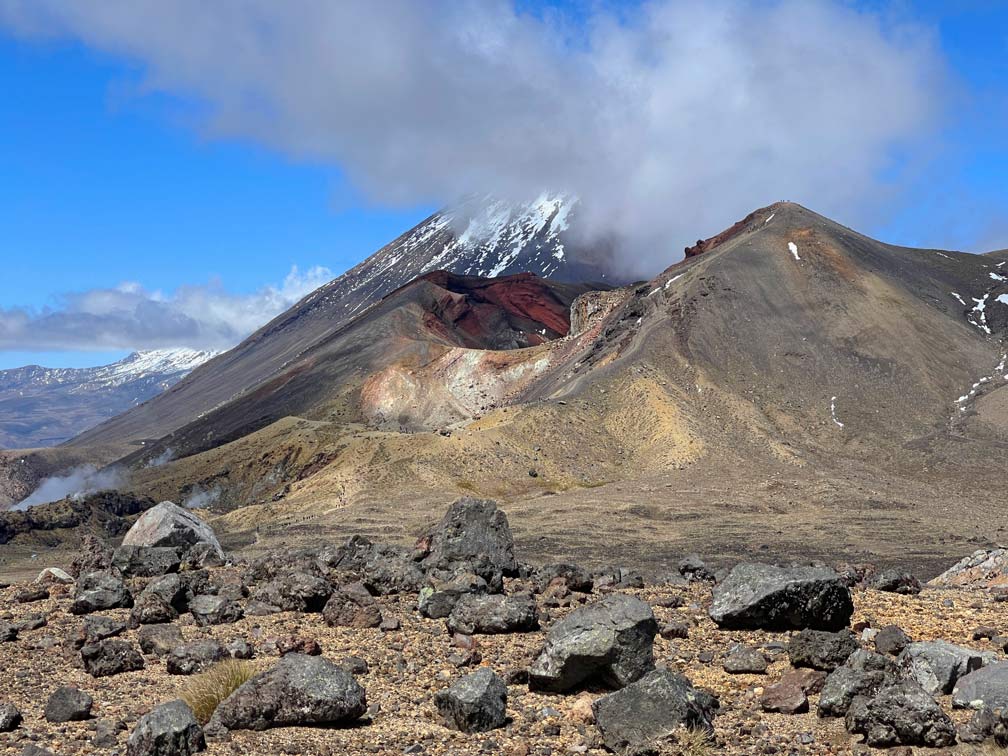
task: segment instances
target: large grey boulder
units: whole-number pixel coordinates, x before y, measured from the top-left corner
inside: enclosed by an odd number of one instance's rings
[[[450,632],[468,635],[479,634],[496,634],[531,631],[539,628],[538,612],[534,598],[527,594],[518,594],[506,596],[496,594],[480,595],[467,594],[459,598],[447,620],[447,627]]]
[[[292,653],[285,656],[272,668],[257,675],[242,685],[217,708],[216,717],[224,727],[233,730],[247,729],[262,730],[275,727],[344,724],[360,718],[367,710],[365,691],[350,673],[322,657]]]
[[[718,707],[718,701],[707,692],[694,688],[690,680],[682,675],[664,668],[654,670],[622,689],[597,699],[591,707],[607,749],[620,751],[668,736],[680,727],[712,731],[712,722]]]
[[[989,665],[965,675],[957,681],[952,692],[952,705],[957,708],[979,708],[986,707],[991,709],[1008,711],[1008,662],[1001,661]]]
[[[429,585],[425,585],[419,592],[417,608],[422,616],[432,619],[448,618],[460,597],[470,594],[485,594],[489,590],[486,581],[479,576],[469,573],[461,573],[446,581],[433,579]]]
[[[799,632],[790,639],[788,650],[789,658],[793,667],[806,667],[829,672],[843,665],[851,655],[858,650],[859,645],[853,634],[847,630],[836,632],[806,629]]]
[[[842,717],[846,715],[854,699],[858,696],[874,696],[882,686],[895,680],[896,666],[895,661],[886,656],[860,648],[852,654],[843,665],[835,669],[827,676],[821,692],[818,704],[818,712],[820,717]]]
[[[78,581],[71,609],[72,614],[88,614],[93,612],[117,608],[127,608],[133,606],[133,597],[120,578],[110,573],[95,572],[82,575]]]
[[[151,624],[143,627],[140,631],[138,637],[138,642],[143,653],[159,656],[164,656],[170,653],[174,648],[183,644],[184,640],[180,630],[177,626],[169,624]]]
[[[190,707],[181,700],[174,700],[158,706],[140,719],[127,741],[127,756],[190,756],[205,750],[206,746],[204,734]]]
[[[613,687],[622,687],[641,678],[654,668],[653,643],[658,627],[650,606],[639,599],[625,594],[612,594],[599,601],[573,611],[550,628],[544,648],[529,669],[529,687],[556,692],[564,692],[590,680],[596,680]]]
[[[879,748],[886,748],[900,745],[936,747],[948,747],[955,743],[956,733],[954,724],[932,697],[914,680],[905,680],[882,687],[874,697],[859,696],[854,699],[847,714],[845,722],[848,732],[864,734],[867,745]]]
[[[51,695],[46,704],[44,711],[45,718],[48,722],[57,723],[86,720],[90,717],[93,704],[93,699],[89,694],[76,688],[64,686],[59,688]]]
[[[412,553],[397,547],[373,543],[363,536],[354,535],[338,546],[325,546],[318,552],[314,561],[316,569],[328,575],[351,575],[360,580],[373,595],[388,595],[417,592],[423,586],[425,578],[424,572],[414,559]]]
[[[916,680],[931,696],[951,693],[958,679],[984,666],[985,660],[993,659],[993,654],[955,645],[944,641],[912,642],[901,653],[896,660],[900,668],[908,678]]]
[[[210,544],[214,554],[220,559],[224,559],[225,554],[212,529],[191,511],[178,506],[170,501],[165,501],[148,510],[141,515],[123,538],[122,546],[155,547],[177,547],[183,549],[188,549],[199,544]]]
[[[446,690],[438,692],[435,696],[435,705],[449,727],[468,733],[483,732],[502,727],[506,721],[507,688],[505,684],[491,669],[484,667],[471,674],[459,679]]]
[[[507,517],[494,501],[465,497],[453,503],[439,524],[421,543],[421,549],[428,553],[423,562],[426,569],[451,569],[457,566],[471,566],[476,568],[471,570],[490,582],[495,574],[507,576],[516,574],[518,567],[514,554],[514,544]]]
[[[756,563],[737,564],[725,579],[714,588],[710,617],[720,627],[726,629],[746,629],[783,630],[808,628],[837,631],[847,626],[853,613],[853,604],[849,590],[837,573],[827,567],[785,567]]]

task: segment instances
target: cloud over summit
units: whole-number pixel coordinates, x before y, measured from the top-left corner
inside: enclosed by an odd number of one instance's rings
[[[917,163],[922,143],[939,127],[946,102],[943,62],[928,32],[826,0],[656,0],[616,17],[599,10],[571,25],[557,13],[522,14],[508,1],[294,0],[197,0],[110,2],[99,0],[0,0],[0,22],[23,34],[69,36],[96,48],[137,60],[144,66],[150,88],[196,97],[207,106],[206,131],[222,137],[252,138],[290,155],[335,164],[370,198],[385,203],[448,202],[466,193],[484,193],[527,198],[546,188],[581,196],[583,227],[622,239],[627,265],[643,273],[677,260],[685,243],[718,230],[758,205],[790,198],[851,223],[868,222],[900,188],[900,168]]]

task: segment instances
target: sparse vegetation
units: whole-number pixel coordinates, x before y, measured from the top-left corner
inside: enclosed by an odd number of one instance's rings
[[[254,662],[234,659],[229,659],[220,662],[204,672],[191,678],[180,696],[191,708],[200,724],[207,724],[219,704],[232,694],[237,688],[261,671],[260,666]]]

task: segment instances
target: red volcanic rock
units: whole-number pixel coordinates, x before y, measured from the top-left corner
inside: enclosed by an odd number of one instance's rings
[[[773,211],[772,206],[754,211],[741,220],[716,235],[705,240],[698,240],[694,246],[685,248],[684,253],[687,259],[701,254],[731,239],[747,230],[758,221],[763,222]]]

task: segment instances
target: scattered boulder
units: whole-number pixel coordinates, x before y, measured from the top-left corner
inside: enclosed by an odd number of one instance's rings
[[[738,644],[731,648],[723,661],[723,669],[727,672],[733,674],[765,674],[768,664],[766,658],[760,651],[748,646]]]
[[[1008,711],[1002,710],[995,711],[985,706],[975,711],[969,722],[964,724],[958,728],[957,736],[959,743],[972,744],[978,744],[993,739],[994,744],[1003,748],[1008,745]]]
[[[422,616],[432,619],[439,619],[448,617],[461,596],[469,594],[485,594],[488,590],[487,582],[482,578],[470,573],[462,573],[447,581],[439,581],[435,580],[433,585],[424,586],[420,591],[418,599],[418,610]]]
[[[848,629],[837,632],[804,629],[794,635],[790,640],[788,648],[789,659],[793,667],[806,667],[829,672],[844,664],[847,660],[859,647],[856,637]]]
[[[912,679],[883,686],[874,697],[858,696],[854,699],[846,716],[846,729],[853,734],[863,734],[868,745],[880,748],[886,748],[901,745],[913,746],[946,747],[953,745],[956,737],[955,725],[928,692]]]
[[[189,675],[204,671],[217,662],[230,657],[227,650],[217,639],[204,639],[182,644],[171,649],[166,658],[166,669],[169,674],[182,675]]]
[[[985,706],[994,709],[1008,711],[1008,662],[996,662],[958,678],[952,691],[952,705],[957,708],[979,708]]]
[[[552,583],[556,580],[563,580],[569,590],[580,593],[591,593],[593,589],[593,578],[589,572],[577,565],[562,563],[555,563],[539,567],[535,573],[535,587],[538,592],[542,592]]]
[[[763,711],[774,713],[794,714],[807,712],[809,708],[808,695],[821,690],[825,679],[825,674],[819,671],[810,669],[804,669],[798,670],[792,669],[785,672],[778,682],[766,687],[761,697],[760,702]]]
[[[971,586],[981,588],[989,588],[1008,587],[1008,549],[1001,548],[981,549],[963,559],[941,574],[929,581],[929,585],[941,587],[956,587]]]
[[[114,550],[112,557],[112,564],[125,576],[146,577],[161,576],[179,571],[181,567],[183,548],[168,546],[151,546],[121,545]]]
[[[219,596],[202,594],[195,597],[189,603],[189,611],[192,615],[197,625],[202,626],[226,624],[233,623],[243,618],[244,614],[242,608],[236,602]]]
[[[122,546],[163,547],[177,547],[185,549],[201,544],[209,544],[219,558],[223,559],[225,555],[212,529],[191,511],[178,506],[169,501],[165,501],[143,513],[125,535],[122,542]]]
[[[531,631],[539,628],[538,612],[534,598],[527,594],[518,594],[507,596],[495,594],[482,595],[466,594],[458,600],[447,620],[447,625],[449,632],[468,635],[479,634],[496,634]]]
[[[127,756],[189,756],[205,751],[206,745],[204,734],[191,708],[182,700],[175,700],[160,705],[141,717],[127,741]]]
[[[514,555],[514,543],[506,514],[492,501],[465,497],[454,502],[435,529],[418,544],[418,550],[426,555],[422,562],[426,569],[452,569],[463,564],[476,568],[471,570],[491,583],[494,575],[513,576],[517,574],[518,565]]]
[[[76,688],[64,686],[57,689],[49,698],[44,709],[44,716],[47,721],[54,723],[60,723],[74,721],[81,721],[90,718],[93,700],[89,694]]]
[[[612,687],[622,687],[641,678],[654,668],[653,643],[657,625],[651,607],[640,599],[624,594],[611,594],[598,602],[576,609],[550,628],[544,648],[529,669],[529,687],[563,693],[594,678]]]
[[[184,640],[180,629],[176,626],[168,624],[154,624],[145,626],[140,630],[138,641],[143,653],[159,656],[165,656],[174,648],[183,644]]]
[[[72,637],[71,641],[75,648],[80,648],[85,645],[93,644],[105,639],[117,636],[126,630],[127,625],[124,621],[104,615],[95,614],[86,616],[81,626]]]
[[[725,579],[713,589],[713,603],[708,614],[719,627],[726,629],[749,629],[782,630],[807,628],[836,631],[846,627],[853,613],[853,605],[849,589],[832,569],[821,567],[794,567],[788,568],[756,563],[737,564]]]
[[[592,705],[595,720],[601,732],[606,747],[612,750],[620,751],[670,735],[680,727],[712,731],[712,722],[719,705],[717,699],[704,691],[694,688],[690,680],[682,675],[664,668],[654,670],[622,689],[599,698]]]
[[[22,721],[22,717],[20,711],[12,704],[3,702],[0,706],[0,733],[12,732],[19,727]]]
[[[95,573],[83,574],[79,579],[73,602],[71,606],[71,612],[78,615],[116,608],[128,608],[133,606],[133,598],[122,579],[110,573]]]
[[[253,599],[279,608],[285,611],[310,612],[322,612],[332,593],[332,586],[327,580],[305,572],[293,571],[254,587],[250,594]]]
[[[713,584],[715,581],[715,576],[698,554],[692,554],[681,560],[678,566],[679,574],[689,582],[700,582]]]
[[[263,730],[273,727],[346,724],[362,716],[367,710],[365,691],[350,673],[322,657],[313,657],[300,654],[289,654],[281,659],[274,667],[255,676],[240,687],[218,707],[215,717],[225,727],[232,730]]]
[[[468,733],[483,732],[502,727],[506,721],[507,688],[504,682],[490,669],[485,667],[459,679],[446,690],[438,692],[435,696],[435,705],[449,727]]]
[[[955,684],[958,679],[983,666],[984,662],[993,658],[993,654],[980,652],[943,641],[930,641],[910,643],[899,656],[897,662],[907,677],[916,680],[931,696],[951,693]]]
[[[323,618],[327,625],[335,627],[373,628],[381,626],[382,616],[380,609],[374,599],[362,583],[356,582],[344,586],[333,593],[323,609]]]
[[[908,572],[897,568],[890,568],[878,573],[869,583],[869,587],[879,591],[890,592],[905,595],[918,595],[921,591],[921,585],[917,578]]]
[[[144,668],[144,660],[139,651],[128,641],[116,639],[107,639],[94,644],[85,645],[81,650],[81,655],[86,671],[94,677],[104,677],[131,671],[136,671]]]
[[[845,717],[854,699],[859,696],[874,696],[887,680],[886,672],[878,669],[858,669],[848,666],[842,666],[831,672],[827,677],[820,695],[818,705],[818,712],[820,717]]]
[[[21,604],[38,602],[49,598],[50,594],[48,586],[39,584],[30,584],[19,589],[15,594],[13,598],[14,602]]]
[[[361,581],[373,595],[384,595],[418,592],[424,584],[425,575],[410,553],[392,546],[375,544],[363,536],[355,535],[339,546],[328,546],[319,551],[315,559],[315,566],[325,573],[350,574]]]
[[[13,624],[5,622],[0,622],[0,643],[13,642],[17,640],[19,634],[19,630],[17,626]]]
[[[874,641],[875,648],[878,653],[893,656],[897,656],[910,644],[911,640],[899,626],[895,625],[888,625],[881,628],[875,636]]]

